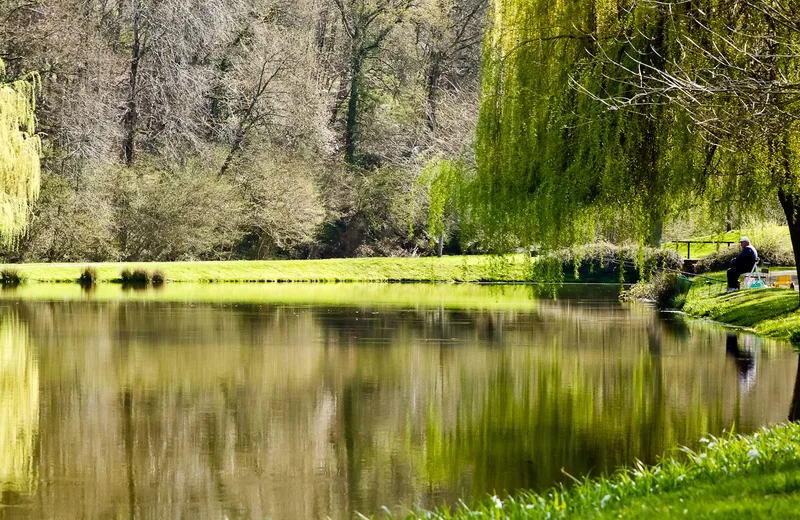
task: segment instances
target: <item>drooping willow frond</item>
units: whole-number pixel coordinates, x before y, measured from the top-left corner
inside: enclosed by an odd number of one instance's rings
[[[491,24],[486,37],[481,108],[476,147],[478,174],[469,194],[479,228],[501,230],[516,244],[576,245],[595,239],[597,234],[642,242],[656,242],[664,221],[699,204],[713,206],[708,213],[722,223],[733,207],[739,213],[763,207],[766,199],[774,200],[778,189],[793,194],[800,193],[800,147],[796,136],[800,123],[800,106],[791,89],[797,84],[800,47],[797,31],[779,28],[768,19],[776,16],[747,1],[737,13],[732,0],[660,0],[494,0]],[[778,13],[790,13],[800,25],[800,16],[787,7]],[[790,7],[789,0],[769,4]]]
[[[0,59],[0,241],[5,245],[13,244],[26,228],[30,203],[38,196],[40,185],[40,164],[41,142],[35,127],[36,91],[40,85],[38,76],[34,75],[28,80],[4,81],[5,67]]]

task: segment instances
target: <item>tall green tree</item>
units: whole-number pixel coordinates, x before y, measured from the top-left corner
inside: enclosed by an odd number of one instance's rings
[[[38,78],[33,77],[31,81],[21,80],[12,80],[5,78],[4,62],[0,59],[0,240],[6,245],[13,243],[23,232],[27,224],[29,205],[38,195],[40,184],[40,159],[41,143],[35,129],[36,120],[34,115]]]

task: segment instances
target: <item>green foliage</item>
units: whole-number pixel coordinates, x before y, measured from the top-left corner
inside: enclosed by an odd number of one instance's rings
[[[115,202],[115,230],[116,240],[122,257],[128,259],[167,260],[180,260],[218,258],[232,248],[241,234],[241,225],[244,212],[240,193],[232,183],[225,178],[219,178],[214,167],[197,158],[187,161],[183,164],[162,163],[153,159],[149,161],[140,160],[134,168],[115,169],[102,176],[103,189],[108,193],[108,199]]]
[[[466,174],[466,168],[463,160],[459,159],[455,160],[447,159],[438,156],[428,162],[416,182],[415,188],[424,188],[428,198],[428,222],[427,229],[430,245],[433,249],[435,240],[441,239],[445,234],[446,211],[453,208],[458,199],[459,188],[463,186]],[[413,237],[413,217],[414,209],[412,205],[412,221],[409,232]],[[411,197],[413,203],[415,197]]]
[[[122,227],[124,223],[115,221],[115,202],[105,188],[113,182],[108,171],[86,173],[82,177],[81,182],[77,184],[59,175],[43,174],[41,195],[33,207],[33,215],[25,237],[20,241],[17,253],[24,260],[55,262],[88,262],[119,258],[119,246],[114,228]]]
[[[675,251],[668,250],[630,246],[619,247],[608,243],[599,243],[579,248],[565,249],[552,254],[562,263],[565,275],[575,280],[587,282],[598,281],[610,281],[619,280],[625,283],[636,283],[641,278],[648,279],[656,270],[664,268],[679,270],[682,266],[683,260]]]
[[[38,75],[32,75],[30,81],[24,80],[10,81],[5,79],[5,66],[0,58],[0,241],[5,245],[13,244],[26,228],[30,203],[38,196],[40,185],[40,165],[41,141],[35,130],[36,91],[41,87]]]
[[[320,188],[317,182],[317,172],[324,167],[318,159],[296,154],[281,153],[278,149],[265,148],[248,156],[234,165],[234,176],[246,199],[245,216],[241,225],[256,238],[250,258],[263,259],[278,255],[297,256],[313,242],[326,216],[326,210]]]
[[[712,0],[699,2],[638,2],[627,0],[619,4],[589,0],[553,4],[545,0],[499,0],[494,3],[491,29],[487,32],[481,109],[477,138],[478,175],[469,192],[476,228],[496,231],[488,237],[500,247],[536,243],[552,246],[591,243],[599,230],[614,229],[618,241],[630,239],[640,244],[653,243],[663,223],[700,204],[722,223],[732,207],[738,215],[761,211],[775,197],[776,187],[794,193],[798,178],[794,175],[796,139],[793,134],[748,145],[717,138],[713,143],[699,130],[685,110],[663,98],[631,110],[613,110],[598,100],[630,98],[638,93],[637,71],[646,68],[660,71],[673,62],[689,68],[705,64],[703,42],[690,49],[680,41],[711,30],[727,34],[723,27],[745,23],[755,31],[765,27],[758,12],[740,20]],[[782,156],[790,171],[780,166]],[[708,21],[706,13],[716,13]]]
[[[664,196],[676,192],[687,169],[685,159],[693,156],[692,143],[684,138],[681,122],[662,109],[641,116],[608,112],[570,86],[573,81],[589,82],[597,90],[623,88],[618,82],[601,80],[609,72],[595,67],[587,57],[598,50],[594,35],[632,29],[631,45],[662,41],[664,27],[646,19],[634,22],[617,17],[617,8],[589,0],[554,5],[543,0],[530,2],[495,2],[492,28],[487,35],[482,106],[478,129],[478,174],[469,194],[476,206],[475,216],[478,227],[504,230],[493,238],[500,248],[517,241],[559,246],[592,242],[598,226],[628,222],[625,236],[648,243],[654,225],[671,214],[682,197]],[[650,49],[651,57],[672,51],[664,46]],[[631,49],[623,46],[609,51],[621,56]]]

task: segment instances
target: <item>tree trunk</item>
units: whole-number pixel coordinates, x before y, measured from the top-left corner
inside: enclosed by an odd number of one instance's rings
[[[359,54],[358,49],[354,49],[351,64],[350,88],[346,122],[345,141],[345,160],[347,164],[355,164],[356,148],[356,136],[358,112],[358,100],[360,92],[360,80],[362,64],[362,56]]]
[[[789,413],[788,420],[793,422],[800,420],[800,360],[798,360],[798,367],[794,389]]]
[[[133,39],[131,47],[131,56],[129,76],[129,88],[125,112],[123,118],[123,158],[127,167],[133,163],[135,152],[135,137],[138,118],[137,107],[137,88],[139,60],[140,62],[142,52],[140,28],[141,5],[137,2],[134,2],[133,23]]]
[[[798,215],[798,209],[800,209],[800,200],[797,195],[786,193],[783,189],[779,189],[778,194],[779,200],[786,216],[796,265],[796,271],[800,281],[800,215]]]
[[[426,113],[427,125],[430,130],[434,131],[436,127],[437,94],[440,75],[441,75],[441,55],[438,51],[431,54],[431,61],[426,80],[427,100],[427,109]]]

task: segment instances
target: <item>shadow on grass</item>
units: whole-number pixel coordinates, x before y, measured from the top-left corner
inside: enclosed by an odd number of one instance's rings
[[[765,320],[777,318],[783,315],[797,310],[800,305],[798,293],[792,290],[768,289],[752,289],[729,294],[719,297],[720,305],[713,318],[734,325],[751,327]]]
[[[763,321],[775,319],[796,311],[800,305],[800,300],[797,292],[787,289],[753,289],[739,291],[728,294],[723,293],[699,294],[695,292],[691,296],[686,310],[691,314],[707,317],[714,320],[737,326],[753,327]]]

